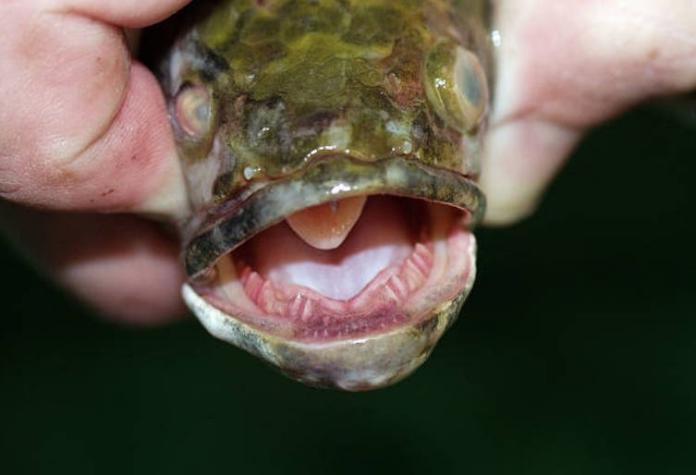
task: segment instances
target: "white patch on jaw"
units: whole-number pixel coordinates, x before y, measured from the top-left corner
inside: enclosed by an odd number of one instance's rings
[[[352,127],[348,124],[342,124],[332,123],[330,127],[324,132],[320,138],[320,142],[332,147],[333,148],[339,150],[344,150],[348,148],[352,139]]]
[[[244,168],[243,173],[244,177],[247,181],[251,181],[252,180],[257,176],[261,174],[262,172],[261,168],[257,167],[254,167],[248,166]]]

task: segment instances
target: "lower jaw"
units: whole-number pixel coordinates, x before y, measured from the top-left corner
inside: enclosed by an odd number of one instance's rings
[[[223,281],[218,287],[202,287],[184,286],[183,296],[190,308],[212,335],[259,356],[292,378],[314,386],[338,388],[348,390],[368,390],[389,385],[405,377],[424,362],[443,333],[454,322],[475,278],[475,238],[461,225],[459,213],[445,206],[428,206],[431,213],[439,214],[432,227],[428,245],[431,251],[432,261],[428,275],[417,289],[410,289],[408,295],[389,297],[388,287],[373,283],[371,287],[387,291],[371,299],[373,305],[356,312],[325,312],[311,319],[287,318],[269,313],[247,294],[242,279],[237,277],[235,266],[218,266]],[[363,293],[342,305],[359,307]]]

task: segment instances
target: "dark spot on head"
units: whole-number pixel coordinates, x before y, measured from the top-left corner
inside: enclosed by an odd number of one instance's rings
[[[230,68],[229,63],[220,55],[205,45],[198,43],[196,46],[198,53],[195,59],[194,69],[198,70],[201,76],[205,81],[210,82],[214,81],[218,75],[228,71]]]
[[[436,315],[432,317],[427,319],[417,324],[414,328],[423,333],[427,335],[431,334],[436,329],[438,324],[438,319]]]
[[[218,176],[214,183],[213,188],[213,194],[217,200],[221,200],[226,198],[229,191],[234,184],[234,175],[232,171],[228,171]]]

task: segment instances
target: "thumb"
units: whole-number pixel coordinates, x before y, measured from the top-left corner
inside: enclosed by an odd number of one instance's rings
[[[107,211],[133,210],[175,215],[185,208],[182,180],[162,94],[154,77],[144,66],[132,60],[120,26],[140,27],[162,19],[182,6],[187,0],[29,0],[0,2],[0,17],[6,20],[0,37],[0,196],[19,203],[60,210]]]
[[[543,192],[566,158],[587,130],[646,98],[688,91],[696,86],[696,11],[692,0],[673,0],[666,9],[664,3],[653,0],[611,1],[601,0],[556,2],[547,0],[502,1],[498,3],[496,18],[499,33],[497,95],[486,146],[481,184],[488,196],[488,223],[507,224],[523,218],[534,210]]]

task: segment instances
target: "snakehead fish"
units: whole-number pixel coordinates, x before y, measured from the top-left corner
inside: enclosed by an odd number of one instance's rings
[[[198,1],[180,13],[170,30],[171,40],[156,64],[168,104],[193,213],[180,227],[184,244],[183,259],[189,280],[182,291],[185,301],[211,334],[259,356],[291,377],[314,386],[362,390],[393,384],[422,364],[446,329],[454,322],[475,278],[475,243],[472,229],[483,215],[484,197],[476,184],[482,136],[489,107],[490,44],[487,32],[488,2],[481,0],[228,0],[208,2]]]

